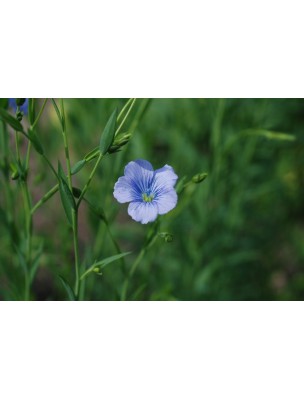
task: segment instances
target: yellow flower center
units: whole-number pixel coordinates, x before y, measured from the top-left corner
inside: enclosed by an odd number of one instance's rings
[[[145,203],[146,202],[152,202],[153,198],[154,200],[154,195],[152,194],[148,195],[147,193],[143,193],[142,196],[142,197]]]

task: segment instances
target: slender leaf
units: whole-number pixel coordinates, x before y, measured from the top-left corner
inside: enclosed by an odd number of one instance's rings
[[[85,155],[84,160],[85,158],[86,162],[88,162],[92,160],[97,157],[100,153],[100,151],[99,147],[97,147],[95,148],[91,151]]]
[[[79,172],[85,165],[87,161],[84,159],[79,161],[71,168],[71,174],[73,175]]]
[[[64,124],[62,119],[61,114],[57,105],[54,99],[51,99],[52,102],[58,118],[60,122],[62,128],[64,128]]]
[[[67,294],[68,298],[70,301],[74,301],[77,300],[76,296],[73,289],[72,288],[69,284],[63,277],[59,275],[60,276],[58,276],[61,281],[64,288]]]
[[[121,253],[114,256],[109,257],[97,262],[96,262],[84,272],[80,279],[82,280],[83,279],[89,274],[93,272],[100,274],[100,270],[111,263],[124,257],[132,253],[130,252],[124,252],[126,253]]]
[[[97,268],[95,267],[103,268],[113,262],[130,254],[132,253],[130,252],[124,252],[104,259],[98,262],[94,263],[92,267],[90,268]]]
[[[14,117],[5,110],[2,108],[0,108],[0,119],[1,119],[9,125],[15,130],[21,132],[23,132],[23,128],[21,123]]]
[[[30,97],[29,102],[28,111],[29,121],[31,125],[33,125],[35,120],[35,99],[31,98]]]
[[[60,164],[59,162],[58,165],[59,187],[60,197],[68,220],[71,225],[72,225],[72,214],[73,210],[76,210],[76,205],[74,197],[72,193],[69,188],[66,178],[66,177]]]
[[[41,143],[40,140],[37,135],[36,132],[30,129],[29,128],[28,134],[28,138],[32,143],[35,149],[39,154],[43,155],[44,153],[44,151]]]
[[[117,113],[117,109],[115,109],[108,121],[101,136],[99,149],[102,155],[105,155],[108,151],[112,144],[114,140],[116,127]]]

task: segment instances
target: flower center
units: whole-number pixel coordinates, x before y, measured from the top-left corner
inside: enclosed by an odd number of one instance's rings
[[[154,195],[150,193],[143,193],[142,196],[143,201],[146,202],[152,202],[153,198],[154,200]]]

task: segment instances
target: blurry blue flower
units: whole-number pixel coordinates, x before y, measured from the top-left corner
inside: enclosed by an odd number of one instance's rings
[[[9,108],[11,108],[15,113],[17,108],[16,99],[9,98],[8,100],[9,104]],[[28,113],[28,98],[27,98],[22,106],[19,107],[20,111],[24,113],[24,115],[27,115]]]
[[[119,178],[114,187],[114,196],[118,202],[123,203],[130,202],[128,209],[128,213],[134,220],[145,224],[154,221],[158,215],[166,214],[176,206],[177,202],[177,195],[174,186],[178,178],[171,166],[166,165],[162,168],[158,169],[154,171],[152,166],[148,161],[142,160],[138,160],[127,163],[124,172],[124,176]]]

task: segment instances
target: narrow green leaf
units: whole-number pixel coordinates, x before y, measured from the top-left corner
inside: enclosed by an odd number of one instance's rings
[[[85,160],[81,160],[76,163],[71,169],[71,174],[73,175],[79,172],[85,165],[87,161],[84,159]]]
[[[43,155],[44,153],[44,151],[41,143],[40,140],[37,135],[36,132],[30,129],[29,129],[28,133],[28,137],[29,139],[32,143],[35,149],[39,154]]]
[[[90,268],[97,268],[95,267],[103,268],[107,265],[132,253],[130,252],[125,252],[123,253],[117,254],[117,255],[106,258],[98,262],[94,263],[92,267]]]
[[[28,113],[30,125],[33,125],[35,120],[35,99],[31,98],[29,100]]]
[[[67,281],[61,276],[60,275],[58,276],[61,281],[63,286],[66,291],[68,298],[70,301],[74,301],[77,300],[77,299],[75,295],[74,291]]]
[[[63,206],[68,220],[71,225],[72,225],[72,211],[76,209],[76,205],[74,197],[68,186],[67,182],[66,177],[60,164],[59,162],[58,164],[59,188],[60,195],[62,203]]]
[[[85,155],[84,159],[87,163],[88,162],[92,160],[97,157],[100,153],[100,151],[99,147],[94,148],[92,151],[91,151]]]
[[[58,174],[59,178],[68,184],[66,175],[64,171],[60,162],[58,162]]]
[[[64,106],[64,102],[62,98],[60,99],[61,105],[61,114],[62,128],[65,133],[66,130],[66,124],[65,117]]]
[[[131,252],[124,252],[126,253],[121,253],[114,256],[109,257],[102,260],[94,263],[92,266],[87,269],[81,277],[80,280],[84,279],[87,275],[93,272],[99,274],[101,269],[113,262],[122,258],[129,254],[131,254]]]
[[[290,141],[294,141],[296,140],[296,136],[291,134],[288,134],[280,132],[271,131],[264,129],[248,129],[243,131],[242,130],[241,134],[246,135],[255,135],[264,137],[270,140],[277,140]]]
[[[54,99],[51,99],[52,102],[58,118],[60,123],[62,127],[63,128],[64,128],[64,124],[62,118],[58,107]]]
[[[117,113],[117,109],[115,109],[108,121],[101,136],[99,149],[102,155],[105,155],[108,151],[114,140],[116,127]]]
[[[2,108],[0,108],[0,119],[1,119],[8,124],[15,130],[21,132],[23,132],[23,128],[20,122],[14,117],[5,110]]]

